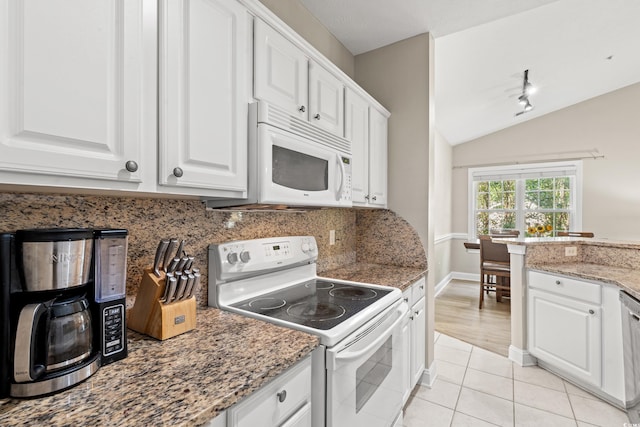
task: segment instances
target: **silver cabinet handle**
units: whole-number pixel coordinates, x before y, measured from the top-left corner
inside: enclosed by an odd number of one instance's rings
[[[594,313],[595,315],[595,311],[591,309],[589,310],[589,314],[593,315]]]
[[[365,195],[364,198],[367,200],[369,200],[370,196],[369,198],[369,195]]]
[[[560,285],[561,283],[561,281],[560,280],[556,280],[555,283],[556,285]]]
[[[182,177],[183,175],[183,170],[179,167],[175,167],[173,170],[173,175],[178,178]]]
[[[424,285],[420,285],[419,287],[420,289],[424,289]]]
[[[305,106],[303,105],[299,107],[299,111],[304,113],[306,110]]]
[[[321,117],[319,113],[315,115],[314,118],[318,120],[322,119],[321,118]]]
[[[285,401],[287,396],[286,390],[282,390],[281,392],[277,393],[278,401],[281,403]]]
[[[408,297],[403,298],[404,301],[408,303],[409,300]]]
[[[138,169],[138,165],[135,161],[131,160],[130,160],[126,162],[125,167],[127,171],[132,172],[136,172]]]
[[[376,201],[377,199],[376,195],[375,197],[374,195],[372,198],[373,201]]]
[[[414,316],[412,315],[408,317],[411,318],[409,319],[413,321],[414,320]]]

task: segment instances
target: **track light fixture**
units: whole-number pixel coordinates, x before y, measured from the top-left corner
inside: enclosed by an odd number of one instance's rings
[[[529,96],[535,92],[536,88],[529,82],[528,78],[528,74],[529,70],[528,69],[524,71],[524,76],[522,88],[522,94],[518,98],[518,103],[523,106],[523,110],[515,114],[515,116],[518,116],[532,110],[533,106],[529,100]]]

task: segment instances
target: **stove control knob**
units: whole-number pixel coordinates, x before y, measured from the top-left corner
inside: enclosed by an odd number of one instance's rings
[[[230,264],[236,264],[238,261],[238,254],[234,252],[230,252],[227,256],[227,259]]]
[[[308,252],[310,249],[310,245],[306,242],[302,244],[302,251],[304,252]]]
[[[251,259],[249,251],[242,251],[240,254],[240,260],[242,263],[246,263]]]

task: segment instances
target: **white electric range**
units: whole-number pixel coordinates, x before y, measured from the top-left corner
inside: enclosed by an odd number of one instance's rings
[[[229,242],[209,245],[209,305],[319,336],[320,346],[312,355],[312,415],[314,427],[389,427],[401,420],[402,402],[402,379],[403,365],[401,324],[409,309],[399,289],[369,284],[318,277],[316,273],[317,246],[313,236],[290,236]]]

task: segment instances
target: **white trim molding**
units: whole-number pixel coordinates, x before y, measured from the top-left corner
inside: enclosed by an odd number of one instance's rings
[[[533,356],[532,356],[528,350],[524,350],[516,347],[510,344],[509,349],[509,359],[516,363],[520,366],[533,366],[537,365],[537,359]]]
[[[421,377],[419,381],[419,384],[427,387],[432,388],[433,385],[437,376],[437,365],[435,359],[429,368],[423,370]]]
[[[445,290],[452,280],[457,280],[474,281],[479,282],[480,278],[479,273],[450,272],[448,275],[443,278],[440,282],[436,284],[435,289],[435,297]]]

